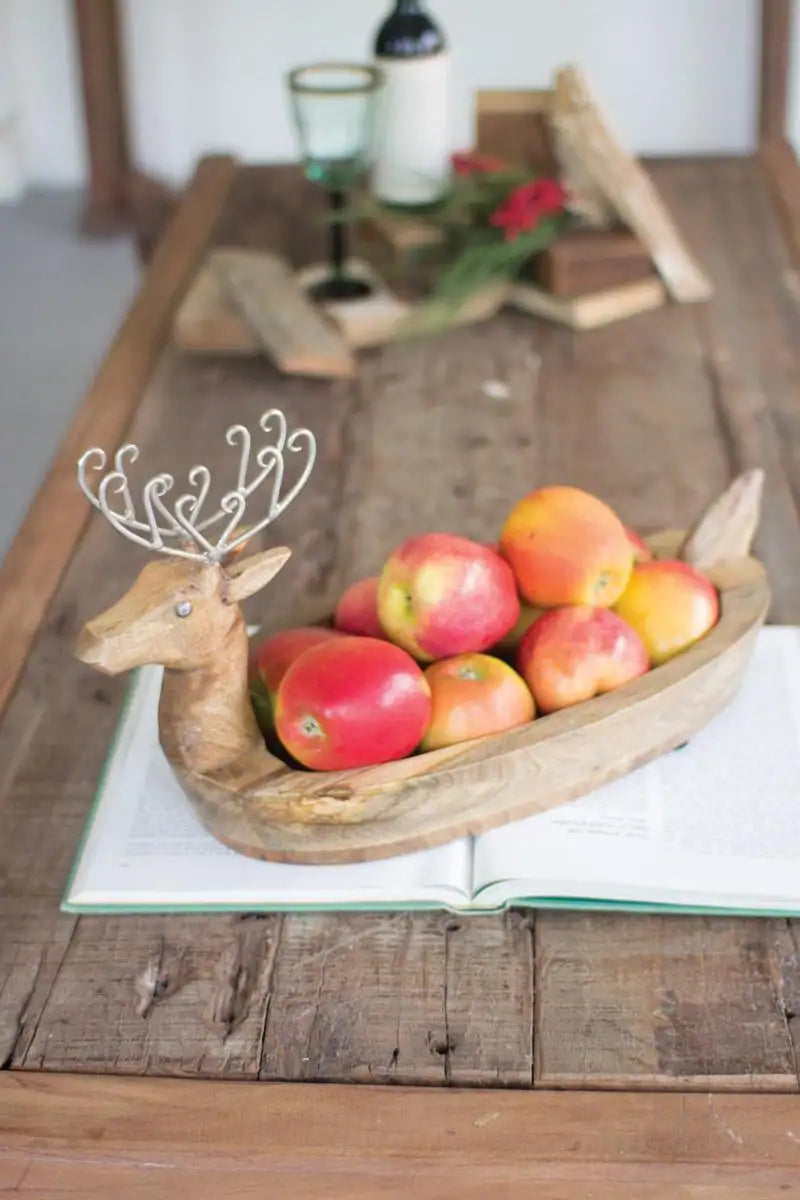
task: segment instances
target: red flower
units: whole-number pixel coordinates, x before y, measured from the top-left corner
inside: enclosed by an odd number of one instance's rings
[[[499,172],[508,169],[508,164],[502,159],[493,155],[484,154],[474,151],[465,151],[452,154],[451,159],[453,170],[456,175],[465,176],[478,173]]]
[[[490,224],[504,230],[506,240],[515,240],[520,233],[531,231],[536,227],[542,217],[563,211],[566,200],[566,192],[556,180],[548,178],[542,178],[515,188],[497,207],[489,218]]]

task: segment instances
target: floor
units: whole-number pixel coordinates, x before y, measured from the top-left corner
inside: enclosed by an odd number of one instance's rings
[[[30,191],[20,204],[0,205],[0,554],[2,558],[114,331],[119,324],[137,282],[138,266],[129,239],[86,240],[79,234],[80,196],[74,191]]]

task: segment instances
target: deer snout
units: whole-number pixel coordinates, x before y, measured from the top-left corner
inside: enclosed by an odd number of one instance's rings
[[[108,639],[93,627],[94,622],[89,622],[84,626],[79,635],[75,647],[75,655],[79,660],[108,674],[115,674],[119,669],[108,661]]]

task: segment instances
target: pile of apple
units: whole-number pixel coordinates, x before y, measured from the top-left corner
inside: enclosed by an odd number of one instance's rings
[[[429,533],[407,540],[390,555],[379,576],[354,583],[339,599],[331,628],[303,627],[277,632],[253,648],[249,681],[255,711],[268,741],[277,742],[298,765],[317,770],[347,769],[382,763],[506,730],[624,685],[692,645],[714,625],[720,612],[717,590],[699,570],[679,560],[654,560],[645,542],[600,499],[574,487],[556,486],[533,491],[512,508],[495,547],[446,533]]]

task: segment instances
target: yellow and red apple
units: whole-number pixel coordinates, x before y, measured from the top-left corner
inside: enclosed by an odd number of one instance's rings
[[[421,744],[421,750],[431,750],[452,745],[474,738],[501,732],[528,722],[535,716],[535,704],[526,683],[508,664],[493,656],[478,653],[458,655],[435,663],[426,669],[425,675],[431,690],[432,709],[430,722]]]
[[[625,590],[633,567],[634,549],[625,527],[610,507],[593,495],[574,487],[553,486],[539,489],[520,500],[508,516],[501,532],[500,542],[502,554],[511,565],[523,598],[530,604],[544,608],[580,604],[609,608]]]
[[[530,626],[520,645],[517,657],[517,669],[529,686],[538,709],[547,714],[618,688],[646,672],[649,666],[647,651],[636,631],[614,612],[609,609],[580,605],[554,609],[544,614]]]
[[[519,616],[519,599],[513,574],[507,562],[484,544],[451,534],[429,533],[405,541],[390,556],[380,576],[378,591],[378,610],[381,626],[388,637],[419,660],[428,662],[458,654],[484,651],[499,641],[513,627]]]
[[[342,632],[359,636],[384,637],[384,633],[379,621],[377,607],[378,576],[363,579],[351,584],[340,597],[334,613],[333,623],[335,628]]]
[[[350,769],[392,761],[409,755],[418,745],[430,721],[431,707],[430,687],[420,667],[407,652],[385,640],[344,635],[310,646],[287,670],[278,689],[275,710],[275,725],[280,742],[301,765],[314,770]]]
[[[652,665],[659,665],[686,649],[710,630],[719,617],[719,599],[717,591],[709,579],[695,567],[680,560],[658,560],[637,564],[626,589],[615,605],[615,611],[639,633]]]

